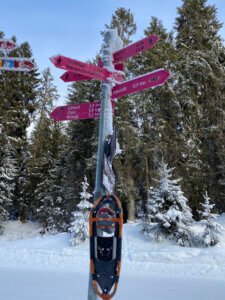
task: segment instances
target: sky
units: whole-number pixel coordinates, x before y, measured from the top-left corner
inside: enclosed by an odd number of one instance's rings
[[[134,19],[137,26],[136,34],[133,38],[134,43],[144,37],[144,31],[148,26],[153,15],[162,21],[164,27],[169,31],[173,29],[178,7],[182,6],[182,0],[80,0],[67,0],[63,1],[59,0],[0,0],[0,31],[5,32],[5,38],[10,38],[16,36],[18,45],[26,41],[30,44],[33,54],[35,60],[40,72],[49,67],[54,78],[54,83],[58,89],[60,96],[57,105],[65,105],[68,85],[68,83],[64,83],[59,77],[63,74],[63,70],[55,68],[48,58],[50,57],[59,54],[82,61],[94,58],[101,48],[102,42],[102,35],[99,33],[105,29],[105,24],[110,24],[112,15],[118,7],[122,7],[129,8],[134,15]],[[225,4],[224,0],[208,0],[209,5],[215,4],[218,11],[218,21],[225,23]],[[225,25],[224,25],[220,32],[221,36],[225,39]]]

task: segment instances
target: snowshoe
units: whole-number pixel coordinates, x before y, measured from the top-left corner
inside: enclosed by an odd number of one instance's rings
[[[123,217],[122,209],[120,201],[116,196],[107,194],[99,198],[94,204],[93,208],[91,209],[89,221],[90,235],[90,261],[93,285],[96,292],[101,299],[111,299],[115,294],[117,289],[119,278],[121,262],[122,231]]]

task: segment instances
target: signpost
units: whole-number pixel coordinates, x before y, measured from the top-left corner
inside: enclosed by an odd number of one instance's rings
[[[0,57],[0,70],[17,71],[30,71],[34,69],[35,68],[35,64],[33,63],[32,59],[26,58],[21,58],[15,57],[17,58],[7,57]]]
[[[0,51],[3,52],[9,52],[17,48],[18,47],[12,40],[6,39],[0,39]]]
[[[111,54],[109,49],[117,43],[115,34],[112,29],[105,33],[105,38],[103,46],[103,59],[99,61],[98,66],[86,63],[60,55],[49,58],[56,67],[67,71],[60,78],[65,82],[70,82],[75,81],[96,79],[102,81],[101,86],[101,102],[85,103],[58,107],[51,113],[51,117],[56,121],[71,120],[77,120],[91,118],[96,118],[100,116],[99,128],[98,149],[94,198],[95,201],[107,192],[113,193],[115,184],[115,177],[112,168],[112,161],[116,152],[116,128],[112,133],[112,120],[113,108],[110,107],[110,101],[114,105],[113,99],[117,98],[143,90],[161,85],[169,78],[170,74],[166,71],[162,69],[158,70],[119,84],[122,80],[123,64],[116,64],[126,59],[143,51],[151,48],[155,45],[159,38],[159,36],[151,35],[137,42]],[[90,271],[88,294],[88,300],[96,300],[97,296],[96,291],[93,287],[91,271]],[[111,68],[114,63],[114,71],[109,73],[108,68]],[[107,294],[104,299],[111,299],[111,297]],[[112,82],[117,84],[113,88]],[[111,134],[111,140],[107,140]]]
[[[156,43],[158,41],[159,37],[154,35],[151,35],[139,41],[124,48],[120,50],[115,52],[113,55],[114,63],[116,63],[120,61],[122,61],[139,53],[143,51],[153,47]]]
[[[101,103],[100,101],[98,102],[85,103],[79,104],[75,104],[64,106],[60,106],[54,109],[50,116],[56,121],[77,120],[95,118],[100,118],[100,113]],[[112,110],[114,114],[114,101],[112,101]]]
[[[112,99],[114,99],[120,97],[137,92],[143,90],[157,86],[162,85],[167,80],[170,75],[170,73],[162,69],[161,69],[142,76],[122,83],[112,88]]]

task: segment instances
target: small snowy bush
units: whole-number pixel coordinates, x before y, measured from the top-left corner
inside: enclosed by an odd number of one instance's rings
[[[161,241],[167,238],[171,239],[175,239],[179,245],[184,246],[190,246],[192,242],[192,233],[188,226],[192,224],[193,220],[191,211],[187,204],[187,200],[183,194],[181,187],[177,184],[181,179],[170,179],[172,175],[172,169],[167,168],[167,164],[161,163],[159,170],[159,180],[155,180],[157,184],[156,188],[150,191],[151,198],[148,201],[147,208],[149,212],[147,222],[143,222],[143,232],[152,238]],[[154,226],[152,226],[149,221],[150,220],[157,224]]]
[[[89,215],[92,205],[88,200],[93,196],[87,192],[88,184],[86,176],[85,175],[84,182],[82,182],[83,191],[80,193],[80,197],[81,201],[80,202],[77,206],[79,210],[74,212],[73,213],[73,219],[70,227],[69,230],[71,234],[71,238],[70,241],[73,246],[85,241],[89,236]]]
[[[218,215],[213,213],[212,214],[212,210],[215,205],[216,204],[210,204],[210,198],[206,192],[204,196],[204,203],[201,203],[203,210],[198,212],[202,218],[203,219],[199,222],[205,226],[205,228],[200,240],[203,245],[207,247],[216,245],[220,240],[221,235],[224,231],[224,229],[221,225],[214,221],[212,221],[218,217]]]

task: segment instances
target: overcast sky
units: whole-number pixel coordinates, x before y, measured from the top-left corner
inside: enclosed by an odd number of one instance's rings
[[[137,31],[134,38],[134,42],[144,37],[143,31],[148,27],[151,17],[154,16],[161,20],[163,24],[168,30],[172,30],[177,14],[177,8],[182,5],[182,0],[80,0],[67,0],[63,1],[57,0],[0,0],[0,31],[5,32],[5,38],[10,38],[15,34],[18,44],[28,41],[33,51],[33,56],[41,73],[45,68],[50,67],[57,87],[60,95],[60,99],[57,105],[64,105],[66,100],[67,88],[68,84],[62,82],[59,78],[64,70],[56,69],[49,60],[49,57],[59,54],[83,61],[94,58],[97,53],[100,49],[102,42],[102,37],[99,32],[105,29],[104,25],[110,23],[112,14],[119,7],[124,7],[129,8],[134,15],[137,26]],[[208,4],[215,4],[218,10],[218,20],[225,24],[225,4],[224,0],[208,0]],[[225,25],[220,33],[225,40]]]

